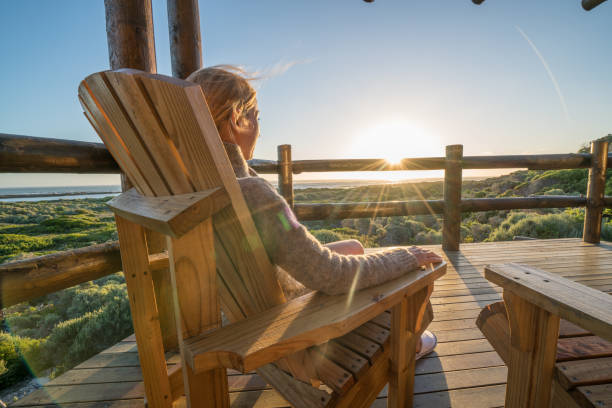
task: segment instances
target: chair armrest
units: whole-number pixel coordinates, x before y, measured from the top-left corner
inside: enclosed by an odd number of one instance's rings
[[[170,196],[156,197],[143,196],[134,188],[112,199],[108,204],[115,213],[128,220],[147,228],[175,238],[179,238],[206,219],[231,203],[224,188],[218,187],[213,189],[186,194]]]
[[[485,266],[485,278],[533,304],[549,312],[573,323],[607,340],[612,341],[612,295],[596,290],[554,274],[533,267],[512,263],[507,264]]]
[[[344,335],[400,302],[405,296],[409,296],[429,285],[446,273],[446,263],[442,263],[418,270],[378,286],[364,289],[355,293],[331,296],[316,292],[310,293],[204,335],[196,336],[185,341],[185,359],[195,372],[224,367],[246,372],[311,346],[323,343],[331,339]]]

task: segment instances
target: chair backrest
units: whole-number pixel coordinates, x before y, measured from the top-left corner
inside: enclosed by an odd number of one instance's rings
[[[260,239],[207,105],[200,85],[170,77],[127,69],[97,73],[89,76],[79,86],[79,98],[85,114],[125,174],[141,194],[149,196],[171,196],[221,187],[227,191],[232,204],[214,217],[215,247],[218,275],[217,281],[222,308],[232,322],[284,302],[284,296],[275,274],[275,267],[271,264]]]

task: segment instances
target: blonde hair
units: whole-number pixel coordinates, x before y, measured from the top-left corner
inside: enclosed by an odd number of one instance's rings
[[[239,118],[246,114],[255,107],[256,101],[256,92],[249,82],[254,78],[249,77],[245,71],[237,67],[230,65],[219,65],[211,67],[203,68],[196,71],[189,75],[186,79],[199,85],[203,91],[214,121],[219,131],[221,131],[231,118],[232,112],[236,112]]]

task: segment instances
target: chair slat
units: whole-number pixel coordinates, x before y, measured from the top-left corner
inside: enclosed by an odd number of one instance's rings
[[[104,142],[109,151],[129,180],[136,185],[138,190],[145,195],[154,196],[153,190],[143,175],[141,170],[135,162],[120,139],[117,136],[112,126],[102,114],[86,88],[82,85],[79,89],[79,99],[84,110],[85,115]]]
[[[132,165],[141,169],[142,174],[155,195],[160,196],[172,194],[162,174],[158,164],[154,161],[146,147],[148,142],[144,141],[127,114],[115,91],[106,80],[105,73],[88,76],[84,81],[85,88],[98,108],[96,112],[92,112],[98,123],[106,120],[113,131],[111,134],[123,144],[132,158]]]
[[[141,135],[147,135],[143,139],[143,146],[148,152],[151,158],[159,168],[161,175],[173,195],[189,193],[197,191],[190,178],[187,170],[175,146],[169,139],[154,108],[149,102],[148,96],[144,90],[138,83],[137,77],[117,72],[106,72],[105,76],[123,105],[126,106],[125,110],[131,122]]]
[[[332,340],[318,347],[319,351],[337,364],[353,374],[356,379],[360,379],[362,375],[366,372],[370,365],[367,359],[344,346]]]

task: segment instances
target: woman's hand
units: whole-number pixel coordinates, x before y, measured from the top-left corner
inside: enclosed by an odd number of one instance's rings
[[[444,261],[441,257],[432,251],[423,249],[415,246],[408,248],[408,251],[412,253],[416,258],[419,266],[423,266],[432,263],[438,263]]]

